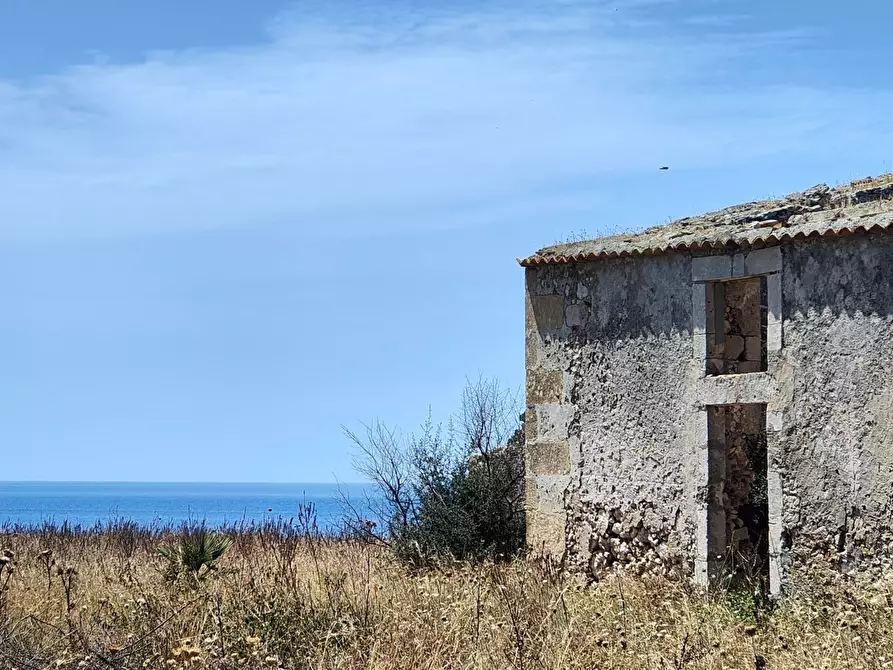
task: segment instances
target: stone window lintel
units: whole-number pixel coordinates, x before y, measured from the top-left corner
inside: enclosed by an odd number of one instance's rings
[[[692,281],[698,283],[735,279],[780,273],[782,269],[781,247],[771,247],[747,252],[742,251],[737,253],[692,258]]]

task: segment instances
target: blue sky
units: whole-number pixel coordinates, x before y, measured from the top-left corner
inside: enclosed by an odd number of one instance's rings
[[[333,3],[255,1],[0,0],[0,407],[0,480],[325,481],[354,479],[340,426],[374,418],[412,428],[432,405],[437,417],[454,409],[466,376],[497,376],[514,389],[523,382],[523,275],[513,259],[582,231],[593,235],[647,226],[722,206],[891,170],[893,82],[888,73],[893,6],[885,2],[665,0]]]

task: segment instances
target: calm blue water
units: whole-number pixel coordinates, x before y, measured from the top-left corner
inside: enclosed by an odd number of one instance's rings
[[[40,524],[49,521],[86,525],[117,519],[126,519],[145,525],[204,521],[210,525],[248,521],[259,521],[291,518],[297,515],[299,504],[312,502],[316,507],[319,528],[331,530],[337,527],[342,514],[342,507],[337,485],[307,483],[299,484],[139,483],[64,483],[0,482],[0,524]],[[348,490],[352,502],[361,503],[370,489],[364,484],[342,484],[340,488]]]

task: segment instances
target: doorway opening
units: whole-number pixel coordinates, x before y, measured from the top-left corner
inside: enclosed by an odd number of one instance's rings
[[[708,406],[708,546],[711,578],[726,580],[730,585],[737,584],[760,588],[767,593],[769,588],[769,520],[767,478],[768,466],[765,404],[732,404]]]

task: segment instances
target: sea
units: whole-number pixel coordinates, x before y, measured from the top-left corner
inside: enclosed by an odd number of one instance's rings
[[[36,482],[0,482],[0,527],[22,526],[35,527],[49,523],[59,525],[66,522],[70,525],[85,527],[125,520],[144,526],[159,526],[203,523],[211,527],[246,523],[287,522],[297,517],[300,510],[312,505],[319,530],[333,532],[341,527],[345,512],[343,492],[347,494],[352,506],[361,509],[372,500],[373,490],[369,484],[356,483],[346,484],[303,483],[285,484],[214,483]]]

